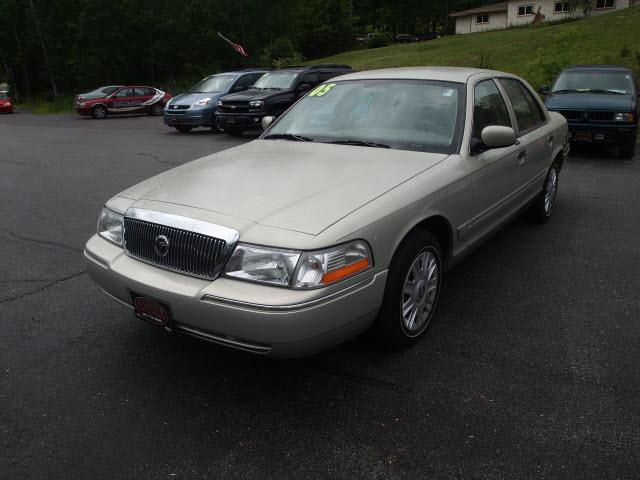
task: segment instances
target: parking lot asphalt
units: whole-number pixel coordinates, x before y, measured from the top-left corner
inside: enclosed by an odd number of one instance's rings
[[[424,340],[404,351],[384,351],[362,338],[305,360],[281,361],[236,352],[186,337],[166,335],[134,319],[131,311],[108,298],[91,282],[84,270],[81,248],[93,233],[102,202],[123,189],[163,170],[249,140],[198,132],[180,135],[152,117],[114,118],[100,121],[74,116],[38,116],[22,113],[0,116],[0,477],[4,479],[96,479],[297,478],[466,479],[637,479],[640,461],[640,158],[619,161],[606,150],[574,151],[561,176],[559,203],[550,222],[538,227],[517,219],[446,275],[438,315]]]

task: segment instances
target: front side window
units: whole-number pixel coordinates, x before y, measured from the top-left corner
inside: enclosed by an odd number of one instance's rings
[[[563,1],[559,2],[555,2],[554,7],[554,13],[565,13],[569,11],[569,6],[568,1]]]
[[[615,0],[596,0],[596,4],[595,7],[596,9],[600,9],[615,8]]]
[[[238,90],[245,90],[252,86],[259,77],[254,74],[249,74],[241,77],[237,81],[234,85],[234,89]]]
[[[324,143],[337,143],[386,147],[394,149],[442,153],[453,153],[458,151],[464,120],[464,85],[460,83],[423,80],[360,80],[325,83],[313,90],[290,109],[266,134],[264,138],[287,138]]]
[[[528,90],[517,80],[513,79],[503,78],[500,82],[506,93],[514,110],[519,132],[525,132],[545,122],[545,117],[539,105]]]
[[[481,132],[486,127],[495,125],[512,127],[511,121],[507,107],[503,97],[493,80],[485,80],[480,82],[475,86],[474,93],[473,128],[472,137],[476,139],[481,139]]]
[[[277,71],[268,73],[263,76],[255,83],[254,88],[259,89],[273,89],[277,90],[288,89],[292,87],[299,73],[298,71]]]
[[[124,88],[115,93],[114,97],[117,98],[122,98],[132,96],[132,89],[128,88]]]
[[[482,15],[478,15],[476,18],[476,23],[479,24],[485,24],[489,23],[489,16],[488,14],[484,14]]]
[[[591,93],[614,94],[633,94],[635,90],[633,79],[630,73],[622,71],[605,71],[601,69],[566,71],[560,74],[553,86],[552,93],[556,94],[567,93]]]
[[[314,86],[320,83],[320,79],[318,73],[306,73],[302,78],[300,82],[300,84],[307,84],[313,87]]]
[[[522,5],[518,7],[518,16],[522,16],[533,15],[533,4],[528,4],[530,5]]]

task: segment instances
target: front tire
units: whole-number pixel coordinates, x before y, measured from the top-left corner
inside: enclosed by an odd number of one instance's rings
[[[157,102],[150,107],[149,111],[149,115],[154,116],[160,116],[163,114],[163,110],[164,108],[161,102]]]
[[[414,230],[403,242],[395,254],[390,267],[382,305],[373,326],[373,332],[382,343],[394,347],[405,347],[413,344],[424,334],[435,314],[441,286],[442,272],[442,257],[439,242],[430,232],[422,230]]]
[[[241,137],[244,133],[244,129],[240,128],[227,127],[224,129],[226,133],[234,137]]]
[[[101,105],[97,105],[99,106],[95,106],[92,110],[92,114],[95,119],[102,119],[106,118],[107,114],[107,108]]]
[[[619,147],[619,157],[625,159],[633,159],[635,154],[636,144],[636,136],[626,139],[622,141]]]

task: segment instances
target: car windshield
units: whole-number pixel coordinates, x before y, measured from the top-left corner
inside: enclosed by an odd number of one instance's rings
[[[234,75],[216,75],[209,77],[202,80],[193,86],[189,91],[191,93],[202,93],[223,92],[227,90],[235,80],[238,77]]]
[[[114,92],[120,88],[119,86],[110,86],[106,87],[101,87],[82,95],[85,99],[96,98],[101,98],[106,96]]]
[[[582,70],[580,71],[568,71],[561,74],[556,81],[552,89],[552,93],[600,93],[623,94],[631,94],[635,91],[631,74],[624,72],[609,72],[601,70]]]
[[[286,89],[291,88],[299,72],[295,71],[291,72],[285,71],[274,72],[268,73],[263,76],[256,82],[252,88],[257,89]]]
[[[290,109],[267,133],[262,139],[282,139],[296,141],[308,141],[442,153],[452,153],[458,151],[464,115],[464,84],[426,80],[395,80],[366,80],[346,81],[323,84],[313,90]]]

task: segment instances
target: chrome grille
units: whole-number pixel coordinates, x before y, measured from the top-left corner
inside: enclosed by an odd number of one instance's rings
[[[199,277],[211,279],[216,278],[227,259],[228,248],[225,240],[178,228],[129,217],[124,218],[124,243],[127,254],[142,261],[167,269],[172,270]],[[168,244],[165,252],[157,247],[156,243],[161,236],[165,237]]]

